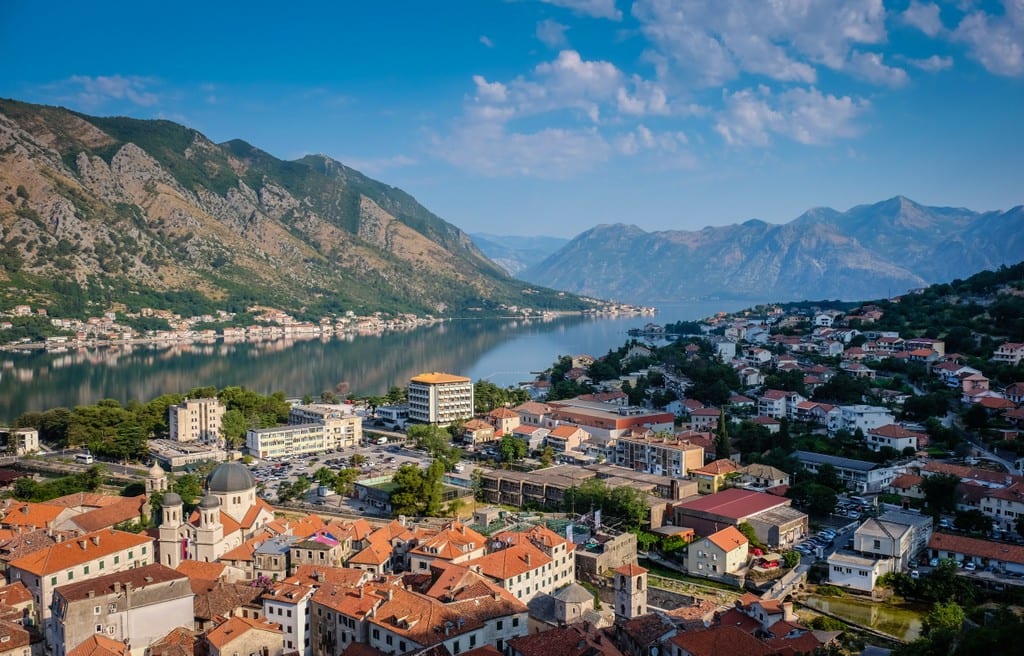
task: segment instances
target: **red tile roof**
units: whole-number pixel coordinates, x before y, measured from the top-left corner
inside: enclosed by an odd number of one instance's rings
[[[773,652],[767,645],[739,628],[723,624],[711,627],[703,631],[686,631],[678,634],[670,639],[672,643],[692,656],[767,656]]]
[[[8,566],[20,569],[42,576],[65,570],[71,567],[128,549],[148,545],[152,551],[153,540],[149,537],[110,529],[105,529],[54,545],[42,550],[27,555],[10,562]]]
[[[613,570],[616,574],[620,574],[629,577],[639,576],[648,573],[648,570],[636,564],[629,563]]]
[[[134,568],[78,582],[66,584],[54,589],[67,601],[77,601],[92,597],[113,594],[120,591],[124,587],[130,586],[134,590],[139,590],[151,585],[157,585],[175,582],[185,591],[189,578],[184,574],[160,564],[151,564],[146,566]]]
[[[67,652],[67,656],[125,656],[129,653],[127,645],[98,634],[90,637],[74,648]]]
[[[479,571],[489,577],[501,581],[507,580],[523,573],[537,569],[551,562],[551,558],[532,544],[527,542],[514,544],[481,557],[462,563],[465,565]]]
[[[258,631],[273,635],[274,634],[282,635],[283,641],[283,633],[280,624],[272,623],[262,619],[253,619],[234,616],[207,633],[207,641],[220,651],[240,637],[251,631]]]
[[[747,538],[736,528],[731,525],[710,535],[707,539],[725,552],[729,553],[742,546],[748,544]]]
[[[928,549],[948,551],[987,559],[991,561],[996,561],[1020,564],[1024,564],[1024,546],[1003,544],[964,536],[941,533],[934,533],[929,541]]]

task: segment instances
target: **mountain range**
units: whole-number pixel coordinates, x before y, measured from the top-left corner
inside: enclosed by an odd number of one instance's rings
[[[328,157],[316,154],[293,161],[283,161],[239,139],[217,144],[195,130],[169,121],[90,116],[60,108],[0,99],[0,310],[21,302],[45,306],[66,316],[93,314],[116,303],[177,309],[197,314],[219,308],[240,311],[253,306],[269,306],[311,317],[324,312],[408,311],[446,316],[498,312],[506,306],[569,310],[585,309],[590,304],[572,295],[536,288],[514,279],[482,253],[464,232],[430,212],[404,191],[372,179]]]
[[[630,224],[599,225],[577,236],[554,254],[517,274],[527,281],[577,293],[636,303],[653,303],[712,298],[778,301],[827,298],[844,300],[884,297],[1024,260],[1024,206],[1004,211],[977,212],[962,208],[926,207],[901,196],[877,203],[857,206],[845,212],[818,207],[785,224],[771,224],[755,219],[742,223],[693,231],[648,232]]]
[[[510,275],[515,276],[531,266],[540,262],[567,244],[570,240],[565,238],[544,236],[502,236],[484,233],[472,233],[470,237],[483,254],[500,266]]]

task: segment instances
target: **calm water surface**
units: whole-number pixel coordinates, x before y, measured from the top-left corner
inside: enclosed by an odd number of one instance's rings
[[[425,371],[448,371],[505,386],[532,379],[531,373],[547,368],[557,356],[584,353],[599,356],[627,341],[627,331],[652,321],[661,323],[702,318],[718,312],[740,309],[753,303],[719,301],[660,306],[657,317],[603,318],[568,317],[549,321],[455,320],[402,333],[344,339],[227,344],[223,342],[171,346],[141,345],[130,347],[81,349],[60,353],[0,353],[0,422],[11,419],[26,411],[93,403],[104,398],[145,401],[164,393],[183,392],[198,386],[243,386],[264,393],[282,390],[290,397],[336,389],[360,395],[384,394],[391,385],[405,386],[409,378]]]
[[[807,606],[832,613],[847,620],[882,632],[909,642],[919,637],[922,625],[922,620],[928,609],[908,606],[897,607],[849,597],[820,597],[812,595],[803,601]]]

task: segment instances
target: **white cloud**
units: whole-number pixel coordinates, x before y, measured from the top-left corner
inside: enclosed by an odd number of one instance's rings
[[[597,18],[604,18],[616,21],[622,20],[622,13],[617,9],[615,0],[541,0],[542,2],[572,10],[577,13]]]
[[[98,107],[112,100],[127,101],[140,106],[153,106],[159,101],[159,96],[146,88],[153,84],[154,80],[147,77],[114,75],[112,76],[73,76],[59,86],[68,86],[72,88],[73,97],[82,105],[88,107]]]
[[[549,18],[538,23],[536,29],[536,36],[541,42],[551,48],[560,48],[568,45],[568,40],[566,36],[566,31],[570,28]]]
[[[866,52],[852,52],[847,69],[855,76],[870,82],[895,87],[903,86],[908,80],[908,75],[903,69],[887,66],[883,61],[883,57],[880,53]]]
[[[486,122],[469,122],[446,136],[434,139],[434,150],[441,158],[456,166],[490,177],[515,175],[561,179],[586,170],[608,159],[612,148],[595,129],[545,129],[530,133],[510,131],[502,124]]]
[[[768,87],[762,85],[755,89],[745,89],[734,93],[724,92],[724,110],[719,114],[715,129],[728,144],[736,146],[765,146],[771,143],[773,135],[783,136],[804,144],[823,144],[835,139],[855,136],[859,130],[854,121],[869,107],[867,101],[846,96],[840,97],[823,94],[815,88],[794,88],[775,96]]]
[[[483,45],[488,48],[493,48],[494,44],[492,40],[486,35],[481,35],[479,38],[479,42]]]
[[[670,113],[670,108],[665,90],[657,84],[643,79],[634,75],[631,79],[633,90],[632,95],[624,86],[617,88],[616,99],[618,111],[624,114],[637,116],[654,115],[666,115]]]
[[[991,15],[981,11],[973,11],[964,16],[952,35],[953,40],[965,44],[971,57],[977,60],[990,72],[998,75],[1013,76],[1024,74],[1024,0],[1004,0],[1002,16]]]
[[[615,141],[616,150],[622,154],[629,155],[635,155],[644,151],[656,151],[664,153],[678,153],[688,145],[689,141],[685,134],[681,131],[668,131],[655,133],[644,125],[640,124],[630,131],[619,136]]]
[[[838,9],[834,0],[734,0],[730,2],[711,0],[637,0],[633,6],[633,13],[657,54],[676,71],[709,86],[715,86],[747,72],[780,81],[811,83],[817,79],[816,66],[842,70],[848,65],[851,53],[857,45],[883,43],[886,38],[885,22],[886,12],[881,0],[846,0]]]
[[[475,75],[472,78],[476,86],[476,95],[477,99],[486,103],[503,103],[507,98],[507,86],[498,82],[488,82],[483,76]]]
[[[931,37],[935,37],[943,31],[944,27],[940,15],[940,10],[939,6],[933,3],[921,3],[914,0],[900,16],[901,20],[906,24],[911,26]]]
[[[919,69],[929,72],[936,72],[948,69],[953,66],[953,57],[943,57],[936,54],[924,59],[906,59],[907,63]]]

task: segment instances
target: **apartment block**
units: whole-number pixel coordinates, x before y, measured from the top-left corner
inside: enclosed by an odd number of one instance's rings
[[[188,399],[181,404],[169,407],[169,435],[171,440],[179,442],[201,442],[215,444],[220,442],[223,417],[226,409],[217,398],[203,398],[201,399]]]
[[[445,373],[423,373],[411,379],[408,388],[409,420],[417,422],[435,424],[449,424],[458,420],[472,418],[474,411],[474,395],[472,382],[469,378]]]

